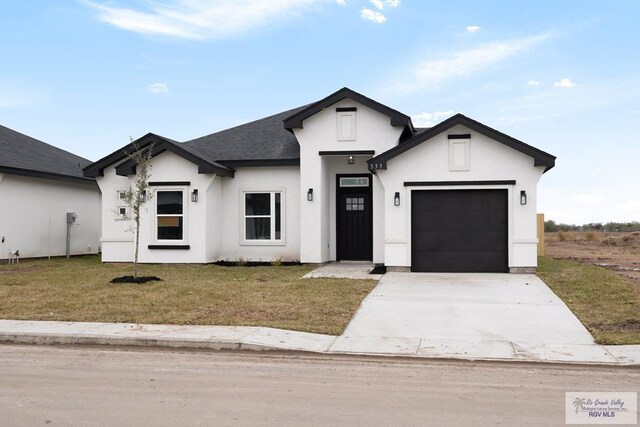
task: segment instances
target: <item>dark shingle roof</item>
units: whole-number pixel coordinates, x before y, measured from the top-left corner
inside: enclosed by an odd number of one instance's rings
[[[0,171],[24,175],[55,178],[69,178],[83,180],[89,180],[83,177],[82,168],[92,163],[86,159],[33,138],[0,125]]]
[[[223,163],[227,161],[272,160],[299,160],[299,145],[294,135],[283,127],[283,120],[307,107],[303,106],[261,119],[182,143],[183,148],[206,159]]]

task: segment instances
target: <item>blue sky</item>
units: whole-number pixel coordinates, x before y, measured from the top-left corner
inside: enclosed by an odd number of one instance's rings
[[[412,116],[416,125],[431,125],[458,111],[557,156],[557,166],[541,180],[538,210],[556,221],[573,223],[640,220],[640,25],[640,1],[548,1],[526,2],[487,1],[331,0],[240,0],[236,1],[174,0],[61,0],[53,2],[25,0],[0,2],[0,124],[95,160],[150,131],[178,140],[186,140],[318,100],[345,85]]]

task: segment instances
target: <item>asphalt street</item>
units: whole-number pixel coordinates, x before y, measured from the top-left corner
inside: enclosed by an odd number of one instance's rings
[[[323,356],[279,353],[174,351],[150,349],[114,349],[106,348],[0,345],[0,426],[81,425],[85,426],[114,425],[461,425],[564,425],[565,391],[640,391],[640,369],[539,364],[453,362],[445,361]]]

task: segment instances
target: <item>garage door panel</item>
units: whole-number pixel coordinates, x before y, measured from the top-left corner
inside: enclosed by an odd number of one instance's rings
[[[506,212],[502,209],[497,210],[491,210],[445,211],[441,210],[429,211],[417,211],[417,217],[418,221],[414,224],[415,230],[419,231],[440,230],[471,230],[484,229],[488,230],[503,229],[502,224],[507,221],[507,217]]]
[[[426,198],[420,197],[413,200],[415,204],[414,208],[421,210],[431,210],[435,208],[440,210],[455,211],[460,209],[460,197],[451,193],[464,193],[465,203],[474,209],[486,210],[494,208],[502,202],[503,196],[499,193],[503,190],[429,190],[433,194]],[[488,194],[493,191],[497,191],[499,194]],[[418,191],[418,193],[424,193],[428,191]]]
[[[492,230],[448,230],[446,234],[441,231],[424,231],[416,232],[412,241],[412,247],[417,251],[427,251],[466,252],[480,252],[487,251],[487,248],[501,248],[507,237],[505,232],[501,230],[494,231]]]
[[[421,190],[412,192],[412,271],[491,272],[507,272],[508,213],[507,204],[507,190]]]
[[[418,254],[417,261],[413,267],[413,271],[469,272],[471,267],[473,272],[504,272],[503,262],[499,259],[505,254],[501,252],[441,252],[423,252]],[[438,266],[438,270],[433,270],[433,266]]]

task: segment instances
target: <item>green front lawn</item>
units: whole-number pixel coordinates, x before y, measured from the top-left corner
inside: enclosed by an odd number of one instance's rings
[[[592,334],[597,342],[601,344],[640,344],[640,289],[629,281],[615,273],[600,267],[569,260],[559,260],[539,256],[538,275],[567,305]]]
[[[158,276],[162,281],[143,284],[109,284],[112,278],[132,274],[132,266],[128,264],[102,264],[97,256],[74,257],[68,261],[62,259],[23,261],[18,265],[0,265],[0,318],[6,319],[179,324],[262,326],[336,335],[341,334],[364,297],[372,290],[375,284],[374,280],[320,279],[301,279],[313,266],[229,267],[210,265],[141,265],[139,274]]]

